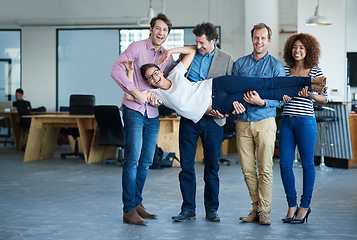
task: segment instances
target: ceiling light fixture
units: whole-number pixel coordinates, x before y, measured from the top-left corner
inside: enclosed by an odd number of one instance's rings
[[[151,4],[151,0],[150,1],[150,7],[149,9],[146,17],[140,19],[137,23],[137,25],[142,26],[150,26],[150,22],[153,17],[155,16],[154,11]]]
[[[324,16],[320,15],[319,6],[319,0],[318,0],[318,4],[315,9],[315,13],[314,16],[310,17],[306,20],[306,25],[316,25],[314,26],[321,25],[330,25],[332,24],[330,20],[329,20]]]

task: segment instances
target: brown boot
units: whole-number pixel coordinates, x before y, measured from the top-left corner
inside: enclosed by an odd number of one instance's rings
[[[145,224],[147,221],[141,218],[136,210],[131,210],[133,211],[129,211],[125,213],[124,213],[123,217],[123,221],[130,224],[141,225]]]
[[[155,218],[158,216],[155,214],[149,213],[143,205],[138,205],[137,207],[136,205],[136,210],[141,217],[144,218]]]
[[[271,221],[268,213],[264,211],[260,211],[262,212],[259,212],[259,223],[262,225],[270,225],[271,223]]]
[[[251,211],[247,217],[241,217],[238,219],[244,222],[253,222],[258,220],[258,213],[254,210],[252,211]]]

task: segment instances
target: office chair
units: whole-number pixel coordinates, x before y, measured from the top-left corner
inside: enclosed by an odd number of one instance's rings
[[[226,123],[223,127],[223,141],[227,139],[231,139],[236,137],[236,119],[237,119],[235,115],[230,115],[230,116],[226,118]],[[226,162],[228,167],[229,166],[230,166],[232,162],[234,162],[238,163],[238,159],[223,158],[223,156],[222,145],[219,152],[219,162],[224,163]]]
[[[322,170],[328,170],[327,166],[325,165],[324,158],[325,147],[329,144],[325,141],[325,132],[327,132],[328,128],[328,124],[337,120],[335,109],[326,106],[320,105],[314,105],[314,108],[315,112],[321,112],[321,114],[315,114],[318,116],[315,116],[317,124],[320,147],[320,159],[321,159],[319,167]],[[332,144],[329,146],[333,146],[333,144]]]
[[[60,106],[59,111],[62,112],[69,112],[69,106]]]
[[[12,138],[12,135],[10,119],[9,117],[0,117],[0,131],[1,143],[5,143],[4,144],[5,147],[7,143],[12,143],[10,144],[14,145],[14,138]],[[5,112],[12,109],[13,103],[10,101],[0,101],[0,110],[1,112]],[[2,133],[4,132],[5,134]]]
[[[15,106],[20,116],[20,123],[24,130],[29,130],[31,122],[31,118],[23,118],[23,116],[27,116],[31,115],[31,105],[29,101],[23,100],[19,100],[15,102],[14,101],[14,106]]]
[[[70,96],[70,100],[69,113],[71,115],[93,115],[93,110],[95,103],[95,96],[93,95],[85,95],[75,94]],[[73,138],[75,142],[74,152],[68,153],[62,153],[60,158],[64,159],[68,156],[78,156],[84,159],[84,154],[79,152],[79,146],[78,142],[79,132],[78,128],[62,128],[60,131],[61,134],[66,135],[71,135]]]
[[[159,117],[163,118],[175,114],[175,110],[174,110],[163,105],[161,105],[158,107],[159,113]]]
[[[69,142],[68,136],[61,133],[61,130],[58,135],[58,138],[57,143],[60,147],[63,144],[68,144]],[[59,108],[59,112],[68,112],[69,114],[69,106],[60,106]]]
[[[11,126],[10,119],[6,117],[4,118],[0,118],[0,133],[2,127],[5,132],[5,134],[0,134],[0,137],[3,138],[1,141],[2,144],[3,142],[5,147],[9,142],[12,145],[14,145],[14,138],[12,136]]]
[[[105,159],[102,163],[118,162],[122,165],[124,159],[124,155],[123,153],[125,145],[125,140],[123,126],[122,121],[118,107],[114,105],[100,105],[94,107],[94,112],[95,118],[98,124],[99,132],[99,145],[110,146],[118,146],[118,157],[115,159]]]
[[[23,100],[17,100],[17,101],[12,104],[16,107],[16,109],[20,116],[20,124],[22,127],[21,134],[22,138],[20,142],[21,146],[21,149],[24,153],[26,146],[27,138],[31,123],[31,118],[25,118],[22,116],[27,116],[32,115],[31,112],[31,105],[29,101]]]

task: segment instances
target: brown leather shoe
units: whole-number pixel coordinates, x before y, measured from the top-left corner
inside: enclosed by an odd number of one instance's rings
[[[137,207],[136,205],[136,210],[141,217],[144,218],[155,218],[158,216],[155,214],[149,213],[143,205],[138,205]]]
[[[258,220],[258,213],[254,210],[252,211],[251,211],[247,217],[241,217],[238,219],[244,222],[253,222]]]
[[[268,213],[264,211],[260,211],[262,212],[259,212],[259,223],[262,225],[270,225],[271,223],[271,221]]]
[[[137,211],[135,210],[131,210],[133,211],[129,211],[123,214],[123,221],[130,224],[141,225],[145,224],[147,221],[140,217]]]

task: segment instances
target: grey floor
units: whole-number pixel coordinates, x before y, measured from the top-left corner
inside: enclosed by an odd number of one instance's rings
[[[250,202],[239,164],[221,165],[220,174],[220,203],[219,214],[222,221],[214,223],[205,220],[203,204],[203,164],[196,164],[197,182],[197,219],[186,223],[175,223],[170,217],[179,213],[181,201],[178,180],[179,167],[160,170],[150,170],[144,192],[144,204],[149,210],[158,214],[158,219],[149,220],[146,226],[135,226],[122,223],[121,182],[122,168],[118,165],[87,165],[80,159],[61,160],[59,154],[68,150],[66,146],[57,147],[56,158],[22,163],[23,153],[10,146],[0,146],[0,239],[8,240],[27,239],[83,239],[87,240],[96,239],[357,239],[357,169],[333,169],[329,171],[316,170],[316,181],[312,204],[312,212],[307,224],[294,225],[281,223],[281,218],[285,216],[287,208],[279,171],[279,159],[274,160],[274,176],[273,199],[271,216],[272,224],[265,227],[255,223],[241,223],[238,218],[249,213],[251,208]],[[296,167],[296,184],[300,195],[302,187],[302,168]]]

